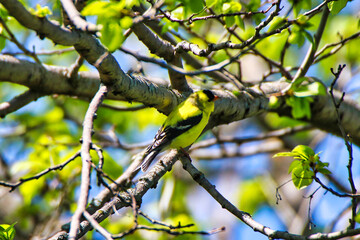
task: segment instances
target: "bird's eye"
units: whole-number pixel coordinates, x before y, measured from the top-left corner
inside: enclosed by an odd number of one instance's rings
[[[208,99],[208,103],[209,102],[213,101],[215,97],[213,93],[209,90],[204,90],[203,92],[207,95]]]

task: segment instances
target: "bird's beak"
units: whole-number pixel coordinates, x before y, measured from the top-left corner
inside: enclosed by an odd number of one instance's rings
[[[215,101],[219,99],[220,98],[216,95],[214,95],[214,100],[212,101]]]

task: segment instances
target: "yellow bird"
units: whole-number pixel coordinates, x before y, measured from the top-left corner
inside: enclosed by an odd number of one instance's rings
[[[169,115],[155,136],[152,144],[147,147],[141,167],[142,171],[145,172],[148,168],[155,157],[162,151],[168,149],[181,149],[189,146],[196,141],[209,121],[210,114],[214,111],[214,101],[219,98],[209,90],[202,90],[193,93],[183,102],[176,107]]]

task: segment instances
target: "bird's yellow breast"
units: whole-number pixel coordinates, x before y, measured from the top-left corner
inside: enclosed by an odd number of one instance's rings
[[[207,124],[210,116],[210,114],[213,110],[213,107],[205,110],[206,111],[201,111],[198,106],[193,105],[190,101],[186,101],[182,103],[184,104],[178,105],[180,106],[169,115],[173,115],[172,114],[179,116],[183,119],[186,119],[191,116],[194,116],[202,114],[202,118],[200,122],[194,126],[189,130],[183,133],[173,140],[170,145],[170,148],[174,148],[178,149],[180,148],[184,148],[190,145],[197,140],[197,139],[200,135]],[[171,116],[169,116],[169,119],[176,120]],[[171,124],[170,122],[165,125],[171,125],[172,123]]]
[[[170,145],[170,148],[174,148],[177,149],[181,148],[185,148],[192,144],[194,142],[195,142],[202,132],[208,122],[210,113],[209,115],[208,113],[207,116],[203,116],[203,117],[199,124],[198,124],[191,128],[191,130],[185,132],[173,140]]]

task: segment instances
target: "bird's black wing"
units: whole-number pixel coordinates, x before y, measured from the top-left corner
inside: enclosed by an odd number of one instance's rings
[[[147,151],[151,151],[155,149],[161,149],[165,147],[170,144],[171,141],[183,133],[187,131],[200,122],[202,118],[202,112],[201,114],[194,116],[188,118],[178,122],[175,126],[168,126],[164,128],[159,129],[159,130],[154,139],[154,140],[153,144],[148,147]]]
[[[169,126],[160,128],[156,135],[152,144],[147,147],[145,154],[146,156],[143,161],[141,167],[142,171],[145,172],[148,168],[153,160],[157,155],[160,152],[171,143],[171,141],[183,133],[187,131],[200,122],[202,118],[202,112],[201,114],[194,116],[188,118],[178,122],[175,126]]]

